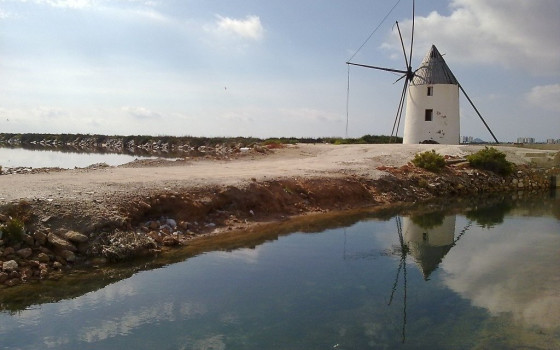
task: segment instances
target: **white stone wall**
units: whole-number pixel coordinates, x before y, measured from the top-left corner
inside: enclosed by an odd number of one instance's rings
[[[412,85],[408,87],[403,144],[417,144],[427,140],[432,140],[442,144],[459,144],[460,140],[459,95],[459,89],[457,85],[449,84],[437,84],[433,85]],[[425,121],[425,114],[426,109],[433,109],[433,114],[432,121]],[[433,93],[431,97],[427,95],[428,86],[433,86]]]

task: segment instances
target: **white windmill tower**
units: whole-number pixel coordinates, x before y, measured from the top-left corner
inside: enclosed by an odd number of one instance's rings
[[[414,74],[414,78],[409,84],[407,96],[403,144],[415,144],[427,142],[436,142],[442,144],[459,144],[460,134],[459,101],[459,84],[436,47],[433,44],[430,50]]]
[[[413,0],[412,9],[412,29],[409,55],[407,55],[398,22],[396,22],[406,66],[406,70],[346,62],[346,64],[403,74],[397,81],[404,79],[404,84],[391,135],[397,135],[406,98],[406,110],[403,143],[408,144],[427,143],[458,144],[460,136],[459,90],[461,90],[496,142],[499,143],[497,139],[463,88],[450,70],[442,56],[434,45],[433,45],[417,70],[413,71],[411,66],[414,40],[415,8],[415,1]]]

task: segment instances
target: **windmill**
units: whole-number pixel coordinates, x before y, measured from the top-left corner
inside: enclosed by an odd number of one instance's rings
[[[499,143],[494,134],[472,101],[451,71],[434,44],[417,70],[412,70],[415,22],[415,0],[412,1],[412,27],[409,53],[407,54],[398,21],[396,24],[405,61],[405,69],[398,69],[355,63],[348,61],[347,65],[357,66],[401,74],[400,78],[396,82],[404,80],[403,87],[391,133],[391,138],[398,134],[403,110],[406,102],[405,125],[403,143],[407,144],[422,143],[433,143],[458,144],[460,135],[459,105],[459,89],[463,93],[496,142]]]

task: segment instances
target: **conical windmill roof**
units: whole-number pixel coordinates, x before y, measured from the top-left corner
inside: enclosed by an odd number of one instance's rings
[[[457,80],[446,63],[442,56],[434,45],[432,45],[430,50],[423,60],[420,66],[415,72],[415,76],[412,81],[412,85],[450,84],[459,85]]]

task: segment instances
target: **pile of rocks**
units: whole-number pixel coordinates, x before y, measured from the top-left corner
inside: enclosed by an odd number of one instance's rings
[[[27,281],[44,279],[48,277],[57,278],[61,270],[70,266],[81,259],[80,257],[86,253],[89,239],[86,235],[73,231],[58,230],[56,233],[47,229],[43,231],[37,231],[32,234],[24,233],[23,232],[21,242],[7,242],[0,239],[0,283],[10,287]]]
[[[507,179],[506,184],[513,190],[532,191],[536,191],[551,188],[551,179],[554,173],[555,173],[555,169],[550,169],[544,170],[527,168],[519,170]]]
[[[171,218],[163,217],[156,220],[150,220],[141,224],[133,230],[125,230],[127,231],[116,230],[106,235],[92,244],[89,252],[95,256],[101,256],[110,261],[119,261],[129,259],[134,257],[153,254],[159,252],[163,246],[171,247],[184,244],[185,241],[196,234],[190,230],[199,224],[191,224],[185,221],[178,222]]]

